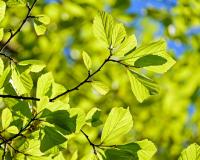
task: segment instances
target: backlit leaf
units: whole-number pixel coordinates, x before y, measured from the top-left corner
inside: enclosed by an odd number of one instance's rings
[[[98,92],[103,95],[107,94],[107,93],[109,90],[108,86],[107,86],[101,82],[99,81],[92,81],[92,83],[91,84],[94,89],[98,91],[96,92]]]
[[[90,70],[92,65],[92,62],[90,56],[84,51],[83,51],[82,55],[84,63],[87,69]]]
[[[121,107],[119,108],[118,109],[117,107],[112,109],[107,119],[103,128],[101,139],[101,143],[111,145],[116,144],[116,143],[120,138],[121,137],[128,133],[131,129],[133,125],[132,115],[131,114],[129,110],[130,109],[125,109]]]
[[[8,127],[9,127],[9,126],[12,121],[12,114],[9,108],[5,108],[2,112],[1,118],[2,128],[5,129]]]

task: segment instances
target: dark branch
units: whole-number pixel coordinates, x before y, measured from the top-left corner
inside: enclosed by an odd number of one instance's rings
[[[76,86],[70,89],[69,89],[66,91],[58,95],[51,99],[50,98],[50,102],[51,102],[62,96],[66,95],[66,94],[75,90],[78,90],[79,88],[80,87],[84,84],[90,82],[89,79],[92,77],[101,70],[106,63],[110,61],[111,53],[104,61],[101,65],[96,71],[91,74],[89,73],[87,77],[81,82]]]
[[[90,145],[91,146],[92,146],[94,154],[97,155],[97,152],[95,147],[99,146],[97,145],[92,142],[91,141],[89,138],[89,136],[82,130],[81,129],[81,133],[85,136],[88,141]]]
[[[41,99],[34,97],[28,97],[13,95],[0,95],[0,97],[5,98],[9,98],[18,99],[29,100],[33,100],[38,101]]]
[[[13,33],[11,31],[11,34],[7,41],[4,43],[0,49],[0,55],[4,56],[5,57],[14,62],[15,62],[15,60],[9,56],[5,55],[7,54],[2,53],[3,51],[11,40],[15,37],[17,33],[21,31],[22,28],[30,16],[31,10],[32,10],[34,6],[37,1],[38,0],[34,0],[33,4],[30,6],[27,5],[28,11],[26,15],[26,16],[17,30]]]
[[[31,124],[31,123],[35,121],[37,116],[39,113],[37,114],[32,118],[31,119],[26,125],[22,128],[21,129],[18,133],[19,134],[16,134],[10,138],[8,139],[1,139],[4,141],[0,143],[0,147],[2,144],[6,144],[16,138],[22,135],[22,134]]]

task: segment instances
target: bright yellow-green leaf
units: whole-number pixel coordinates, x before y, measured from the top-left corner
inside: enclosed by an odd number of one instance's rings
[[[1,118],[2,128],[5,129],[8,127],[9,127],[9,126],[12,121],[12,114],[9,108],[5,108],[2,112]]]
[[[45,66],[45,65],[42,61],[38,60],[24,60],[26,61],[22,61],[17,64],[24,66],[28,65],[32,65],[30,67],[30,71],[33,72],[40,72]]]
[[[108,47],[110,47],[112,44],[112,37],[113,33],[112,35],[114,25],[114,21],[112,16],[102,11],[101,10],[95,18],[94,17],[93,27],[94,35]]]
[[[3,38],[4,34],[4,29],[2,28],[0,28],[0,42]]]
[[[91,83],[93,88],[98,92],[103,95],[107,94],[109,90],[109,87],[102,83],[103,82],[97,81],[92,81],[92,83]]]
[[[45,34],[46,30],[46,26],[42,23],[37,20],[34,20],[34,27],[37,35],[39,36]]]
[[[6,7],[6,3],[4,1],[0,0],[0,23],[2,21],[5,15]]]
[[[115,24],[112,35],[112,41],[111,45],[112,44],[111,48],[117,48],[122,42],[125,38],[126,36],[126,32],[123,24],[119,23],[117,24]]]
[[[76,117],[76,132],[79,132],[82,127],[85,123],[85,111],[84,113],[83,109],[79,108],[71,108],[69,109],[70,117]]]
[[[140,146],[140,150],[137,152],[139,159],[137,160],[150,160],[156,152],[157,150],[155,146],[152,142],[147,139],[144,140],[135,142]]]
[[[182,152],[179,158],[177,159],[180,160],[199,160],[200,158],[200,146],[198,144],[194,143],[189,146],[184,150]]]
[[[2,59],[0,57],[0,75],[2,75],[4,70],[4,64]]]
[[[50,18],[46,15],[38,15],[37,18],[38,16],[37,20],[42,23],[46,25],[48,25],[50,22]]]
[[[121,44],[116,48],[114,48],[113,55],[120,57],[122,57],[130,52],[135,49],[136,45],[137,45],[137,41],[135,35],[133,35],[129,36],[125,37],[125,38]]]
[[[42,98],[41,96],[40,101],[37,102],[37,111],[38,113],[44,109],[44,107],[45,109],[48,104],[49,100],[50,99],[46,96],[43,97]]]
[[[127,71],[128,73],[129,78],[131,85],[132,92],[133,92],[136,97],[136,99],[140,102],[142,102],[151,95],[157,94],[158,92],[158,87],[156,83],[152,80],[148,78],[138,74],[138,73],[131,71]]]
[[[157,65],[153,66],[153,64],[150,66],[144,67],[144,69],[148,69],[147,70],[159,73],[163,73],[165,72],[175,64],[175,60],[174,59],[170,57],[170,55],[166,53],[166,42],[162,40],[160,40],[149,44],[143,45],[134,51],[124,58],[123,62],[130,65],[135,66],[136,61],[144,56],[151,55],[156,55],[161,57],[166,60],[166,63],[162,63],[159,65]],[[151,61],[151,59],[148,60]]]
[[[112,145],[116,144],[119,139],[130,131],[133,125],[132,115],[131,114],[129,110],[130,109],[125,109],[121,107],[119,108],[118,109],[117,107],[112,109],[107,119],[103,128],[101,139],[101,141],[103,144]]]
[[[82,55],[84,63],[87,69],[90,70],[92,65],[92,62],[90,56],[84,51],[83,51]]]
[[[26,1],[24,0],[8,0],[6,4],[7,4],[8,7],[22,7],[26,6]]]
[[[12,72],[12,77],[13,85],[16,90],[16,92],[20,95],[25,94],[30,92],[33,86],[33,82],[31,77],[29,73],[27,72],[26,71],[20,74],[19,74],[17,70],[13,69]]]
[[[47,72],[49,73],[43,74],[43,75],[39,77],[37,84],[36,98],[37,97],[39,98],[45,96],[46,94],[49,90],[53,82],[54,82],[52,73],[51,72]]]
[[[6,131],[13,134],[18,134],[19,132],[18,128],[15,126],[11,126],[7,128]]]

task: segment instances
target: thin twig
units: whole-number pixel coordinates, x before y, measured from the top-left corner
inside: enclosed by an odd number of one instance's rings
[[[34,0],[33,4],[31,6],[27,5],[28,11],[26,15],[26,16],[17,30],[13,33],[11,32],[10,36],[6,42],[4,43],[0,49],[0,55],[4,56],[5,57],[14,62],[16,61],[11,57],[1,52],[3,52],[3,51],[11,40],[15,37],[17,33],[21,31],[22,28],[28,19],[29,18],[31,18],[30,14],[32,9],[33,9],[34,6],[37,1],[38,0]]]
[[[96,145],[92,142],[91,141],[89,138],[89,136],[82,130],[81,129],[81,133],[85,136],[88,141],[90,145],[91,146],[92,146],[94,154],[97,155],[97,152],[95,147],[98,145]]]

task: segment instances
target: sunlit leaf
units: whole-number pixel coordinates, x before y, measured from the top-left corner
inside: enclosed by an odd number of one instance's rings
[[[4,70],[4,64],[2,59],[0,57],[0,75],[2,75]]]
[[[118,160],[122,160],[126,159],[135,160],[135,159],[140,160],[150,160],[154,154],[155,154],[157,150],[155,146],[151,141],[147,140],[141,140],[143,141],[138,141],[136,142],[123,145],[119,145],[117,146],[113,149],[109,149],[105,151],[106,159],[107,160],[114,160],[112,159]]]
[[[50,18],[46,15],[38,15],[37,18],[38,16],[37,20],[42,23],[46,25],[48,25],[50,22]]]
[[[26,1],[24,0],[8,0],[6,4],[7,4],[8,7],[22,7],[26,6]]]
[[[39,77],[37,82],[37,86],[36,97],[42,97],[46,95],[50,88],[54,80],[53,81],[53,76],[51,72],[47,72],[49,73],[46,73]]]
[[[101,124],[102,124],[102,120],[101,122],[100,117],[101,110],[97,108],[93,108],[87,113],[86,117],[86,121],[88,125],[95,127]]]
[[[6,3],[4,1],[0,0],[0,23],[2,21],[5,15],[6,7]]]
[[[170,57],[170,55],[166,53],[166,42],[162,40],[148,44],[144,45],[143,45],[125,57],[123,60],[126,64],[132,65],[134,66],[137,62],[136,67],[138,63],[137,61],[139,60],[140,62],[142,61],[138,59],[141,59],[142,57],[146,57],[145,58],[145,64],[149,64],[146,66],[144,64],[140,66],[144,66],[144,68],[150,71],[156,72],[159,73],[163,73],[165,72],[175,64],[175,60],[174,59]],[[166,60],[165,64],[163,59],[162,63],[156,63],[158,65],[153,66],[153,64],[152,57],[148,58],[147,56],[150,55],[155,55],[161,57]],[[162,60],[159,58],[160,60],[158,61]],[[158,57],[156,58],[158,59]],[[154,62],[155,63],[155,59]],[[144,61],[144,58],[143,59]]]
[[[97,81],[92,81],[92,83],[91,84],[94,89],[98,92],[103,95],[107,94],[109,90],[109,87],[102,83],[103,82]]]
[[[148,78],[138,74],[138,73],[131,71],[127,71],[128,73],[129,78],[131,85],[132,92],[133,92],[139,102],[142,102],[151,95],[154,95],[158,93],[158,87],[156,83],[152,80]]]
[[[84,63],[87,69],[90,70],[92,65],[92,62],[90,56],[84,51],[83,51],[82,55]]]
[[[114,24],[114,21],[112,16],[102,11],[101,10],[95,18],[94,17],[93,28],[94,34],[100,41],[104,42],[104,45],[105,43],[107,47],[110,47],[112,43],[112,36]]]
[[[7,128],[6,131],[13,134],[18,134],[19,131],[17,127],[15,126],[11,126]]]
[[[180,160],[199,160],[200,158],[200,146],[198,144],[194,143],[189,146],[184,150],[182,152],[179,158],[177,159]]]
[[[12,114],[9,108],[5,108],[2,112],[1,118],[2,128],[5,129],[8,127],[9,127],[9,126],[12,121]]]
[[[0,42],[3,38],[4,34],[4,29],[2,28],[0,28]]]
[[[120,139],[120,137],[128,133],[131,129],[133,125],[132,115],[131,114],[129,110],[130,109],[118,108],[113,108],[110,113],[107,119],[103,128],[101,139],[101,142],[104,144],[112,145],[117,143],[115,142]]]

